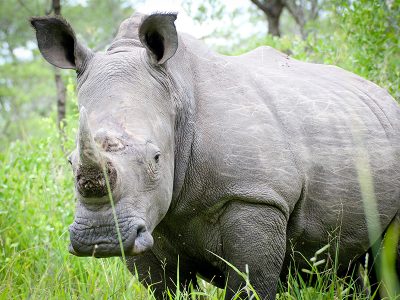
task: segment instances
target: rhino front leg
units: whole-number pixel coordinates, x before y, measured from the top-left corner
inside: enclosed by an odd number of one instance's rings
[[[286,246],[286,232],[287,222],[283,213],[275,207],[259,204],[252,204],[240,202],[233,202],[229,206],[221,218],[221,226],[224,258],[244,273],[248,265],[250,283],[254,288],[261,299],[275,299],[276,295],[277,286],[285,254]],[[230,269],[229,274],[227,299],[232,298],[237,291],[245,286],[243,278],[234,271]]]
[[[126,257],[126,264],[129,270],[133,275],[138,277],[138,280],[148,288],[150,286],[155,295],[157,299],[163,299],[163,295],[166,289],[166,282],[164,277],[164,273],[167,277],[175,275],[173,274],[165,274],[163,269],[163,265],[151,251],[149,251],[140,256],[130,257]]]
[[[156,299],[165,299],[167,288],[172,292],[176,292],[177,270],[177,264],[175,260],[171,259],[163,261],[159,260],[151,250],[142,255],[134,257],[128,257],[126,260],[127,267],[132,274],[138,276],[139,281],[147,287],[151,287]],[[194,286],[197,286],[196,277],[191,275],[191,273],[180,270],[179,278],[181,285],[181,290],[186,289],[191,282]]]

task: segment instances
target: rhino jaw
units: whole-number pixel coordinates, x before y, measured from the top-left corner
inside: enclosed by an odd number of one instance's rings
[[[74,220],[76,221],[69,227],[70,235],[70,239],[69,252],[74,255],[79,256],[91,256],[99,258],[103,257],[122,256],[121,245],[122,244],[123,251],[126,256],[132,256],[139,255],[152,248],[154,241],[152,236],[143,223],[128,220],[121,222],[120,226],[121,238],[121,244],[119,241],[115,225],[110,224],[109,226],[94,226],[90,227]]]

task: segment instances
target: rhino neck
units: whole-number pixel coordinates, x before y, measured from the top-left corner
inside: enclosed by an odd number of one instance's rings
[[[196,109],[194,83],[193,72],[190,58],[187,53],[184,41],[179,36],[179,46],[175,56],[170,59],[166,64],[167,72],[169,73],[170,89],[170,94],[175,104],[176,109],[175,128],[175,148],[174,184],[171,205],[171,209],[178,205],[183,185],[184,185],[190,159],[191,159],[191,152],[195,129],[195,119]]]
[[[198,139],[196,136],[202,120],[198,115],[201,107],[199,104],[208,101],[207,97],[216,92],[209,89],[209,95],[204,95],[204,90],[205,82],[208,82],[213,75],[209,68],[222,64],[218,55],[207,47],[204,44],[188,34],[179,34],[179,44],[177,52],[167,63],[173,79],[178,82],[176,91],[177,95],[176,100],[178,113],[177,113],[175,129],[175,170],[173,196],[169,211],[176,213],[180,211],[185,210],[187,197],[186,193],[189,189],[182,188],[191,183],[189,178],[193,179],[191,172],[196,172],[192,167],[188,169],[188,166],[197,164],[202,158],[199,149],[203,146],[198,144]]]

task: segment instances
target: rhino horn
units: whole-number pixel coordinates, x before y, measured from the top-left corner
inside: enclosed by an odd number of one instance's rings
[[[93,167],[97,167],[101,168],[102,158],[100,153],[96,145],[90,130],[86,108],[82,107],[80,111],[79,127],[78,138],[78,144],[80,163],[86,165]]]

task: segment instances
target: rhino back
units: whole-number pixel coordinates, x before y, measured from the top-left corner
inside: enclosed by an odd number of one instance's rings
[[[400,208],[400,140],[397,133],[400,128],[400,108],[388,93],[371,82],[336,67],[331,66],[299,62],[271,48],[261,48],[242,56],[228,57],[201,51],[196,71],[197,120],[196,143],[199,164],[198,173],[215,174],[199,180],[200,191],[211,182],[225,186],[234,186],[232,193],[245,183],[261,195],[273,198],[274,192],[284,199],[286,203],[268,203],[287,210],[289,220],[288,237],[292,244],[302,248],[306,256],[328,241],[329,233],[340,227],[341,246],[347,250],[342,259],[351,259],[369,246],[367,226],[364,215],[364,206],[359,177],[364,167],[372,175],[382,230],[386,227]],[[209,191],[210,195],[202,200],[212,202],[214,192]],[[213,205],[207,202],[204,206]]]
[[[400,107],[384,89],[356,75],[334,66],[306,63],[291,59],[275,50],[262,48],[238,60],[253,61],[265,76],[266,80],[258,77],[270,96],[265,98],[266,102],[274,111],[281,123],[292,150],[296,155],[302,174],[306,176],[303,197],[297,204],[297,209],[292,215],[293,229],[301,229],[308,240],[313,240],[328,228],[334,229],[340,225],[344,244],[360,242],[365,249],[369,246],[359,237],[359,230],[367,234],[365,217],[358,217],[364,214],[367,205],[360,189],[360,181],[369,179],[361,177],[364,171],[369,172],[372,178],[378,212],[371,212],[379,215],[384,230],[400,207],[400,138],[398,134],[400,127]]]

